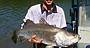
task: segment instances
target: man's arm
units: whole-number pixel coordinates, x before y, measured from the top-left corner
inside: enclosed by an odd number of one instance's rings
[[[67,27],[66,22],[65,14],[63,9],[61,9],[61,23],[60,27],[63,28]]]
[[[65,16],[64,12],[62,8],[58,6],[56,6],[57,8],[57,14],[56,19],[57,19],[56,23],[56,27],[62,28],[66,28],[67,27],[66,22]]]

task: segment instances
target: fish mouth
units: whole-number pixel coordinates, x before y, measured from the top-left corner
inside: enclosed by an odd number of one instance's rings
[[[80,35],[77,35],[79,40],[81,39]]]

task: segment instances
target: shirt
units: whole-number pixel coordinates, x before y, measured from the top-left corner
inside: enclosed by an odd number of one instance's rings
[[[47,15],[46,16],[46,12],[45,10],[42,14],[41,5],[42,4],[38,4],[36,5],[35,5],[28,9],[28,11],[23,21],[26,22],[27,18],[28,19],[34,22],[35,23],[40,23],[38,22],[42,19],[40,18],[44,18],[46,22],[50,25],[53,25],[59,28],[62,28],[67,26],[66,23],[65,16],[64,12],[62,8],[56,5],[55,4],[57,12],[52,12],[51,14]],[[22,26],[24,25],[23,23]]]

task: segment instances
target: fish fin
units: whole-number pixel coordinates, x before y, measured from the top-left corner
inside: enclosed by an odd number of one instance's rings
[[[16,33],[17,32],[16,29],[13,33],[12,38],[11,36],[12,41],[16,44],[17,43],[17,39],[18,37]]]

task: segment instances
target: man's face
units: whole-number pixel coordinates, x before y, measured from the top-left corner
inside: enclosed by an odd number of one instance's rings
[[[54,0],[43,0],[45,1],[47,5],[51,5],[53,1]]]

